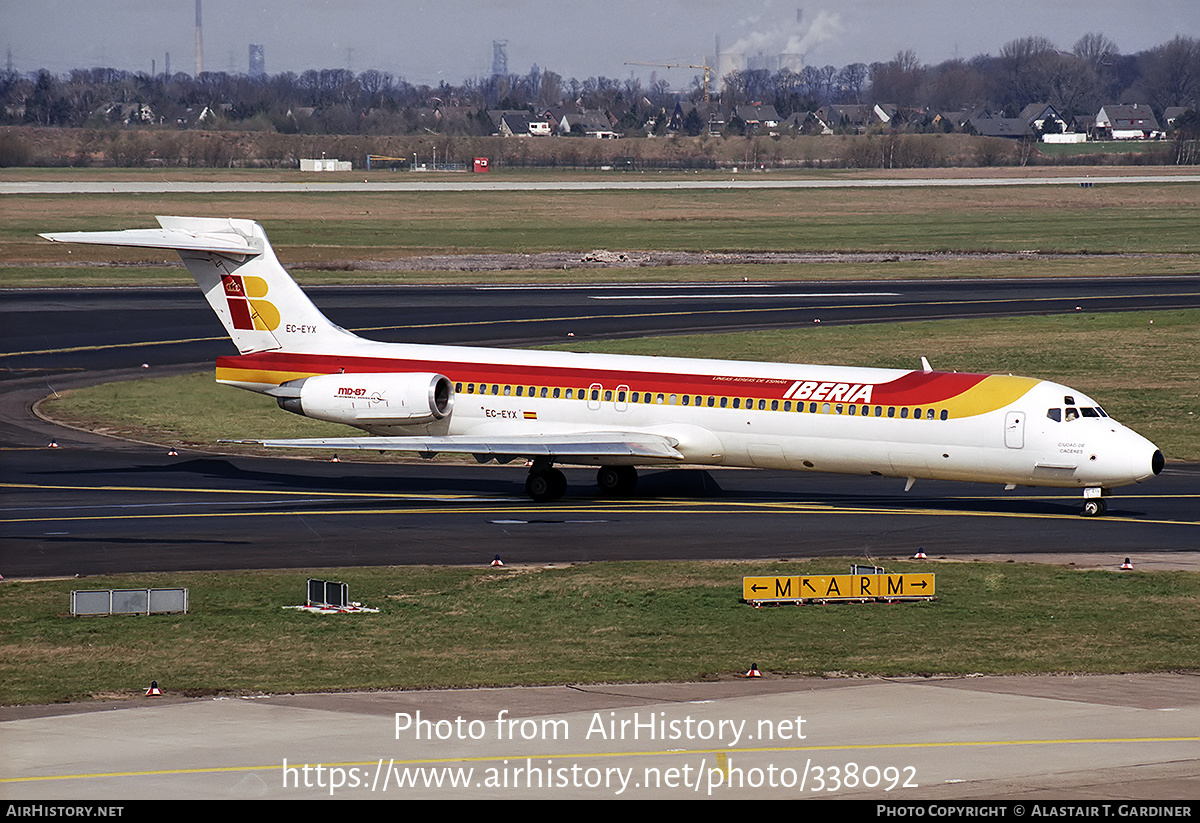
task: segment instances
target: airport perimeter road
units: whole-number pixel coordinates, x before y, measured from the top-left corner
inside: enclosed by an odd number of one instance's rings
[[[264,695],[246,699],[143,699],[65,707],[0,709],[6,755],[0,762],[0,796],[7,800],[268,799],[548,799],[587,798],[854,799],[893,803],[989,799],[1020,801],[1029,817],[1050,816],[1066,801],[1112,804],[1112,816],[1150,816],[1118,812],[1118,808],[1194,810],[1200,788],[1200,677],[1179,674],[893,679],[857,678],[763,678],[687,684],[652,684],[325,695]]]
[[[1200,175],[1175,174],[1027,176],[1023,177],[934,177],[783,179],[764,174],[730,172],[721,179],[674,179],[662,180],[633,179],[623,175],[599,177],[592,180],[556,181],[517,181],[462,175],[440,180],[375,180],[327,182],[301,178],[286,182],[224,181],[26,181],[0,182],[0,194],[121,194],[278,193],[514,191],[534,191],[770,189],[1021,186],[1058,186],[1191,183],[1200,182]]]

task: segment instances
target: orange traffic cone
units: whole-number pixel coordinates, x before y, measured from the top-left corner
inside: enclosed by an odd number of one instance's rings
[[[334,454],[330,461],[332,463],[340,463],[340,460],[337,454]]]

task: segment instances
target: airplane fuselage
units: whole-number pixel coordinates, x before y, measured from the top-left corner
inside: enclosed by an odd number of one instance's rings
[[[1155,474],[1156,449],[1151,443],[1106,415],[1093,400],[1063,385],[1023,377],[812,365],[379,343],[363,340],[334,354],[257,353],[218,359],[218,381],[268,394],[281,384],[326,374],[322,397],[302,413],[352,425],[376,435],[545,435],[620,430],[668,436],[687,463],[1062,487],[1114,487],[1138,482]],[[444,417],[412,424],[388,422],[390,375],[437,372],[453,384],[453,409]],[[597,457],[558,459],[560,463],[593,464],[678,463],[667,459]]]

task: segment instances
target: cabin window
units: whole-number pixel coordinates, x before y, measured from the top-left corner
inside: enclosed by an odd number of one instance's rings
[[[848,406],[848,414],[853,417],[856,413],[856,405],[852,404]]]
[[[499,385],[494,383],[491,387],[491,391],[492,395],[499,394]]]
[[[676,405],[678,401],[678,396],[674,394],[669,396],[669,405]]]
[[[919,420],[922,416],[922,410],[919,408],[915,408],[913,411],[913,419]]]
[[[473,394],[474,392],[475,387],[473,383],[470,383],[466,385],[466,390],[468,394]]]
[[[715,403],[715,397],[710,395],[707,399],[707,404],[709,408],[714,407]]]
[[[504,385],[504,395],[506,396],[510,396],[512,392],[512,387],[508,385]]]
[[[790,400],[788,401],[784,401],[784,411],[791,411],[791,407],[792,405]]]
[[[561,389],[557,387],[553,389],[553,395],[552,395],[554,399],[558,399],[561,394]]]
[[[656,394],[656,403],[660,405],[664,403],[666,397],[661,393]]]
[[[895,407],[888,407],[887,411],[887,415],[890,419],[895,417]]]
[[[617,401],[622,403],[626,402],[626,391],[619,391],[617,395]]]
[[[573,389],[568,388],[565,392],[565,399],[573,399]]]
[[[604,398],[603,398],[605,402],[611,402],[612,398],[612,390],[605,390],[604,394]]]
[[[909,412],[908,407],[902,407],[901,410],[901,415],[900,415],[902,419],[907,419]]]
[[[940,419],[944,421],[948,419],[948,410],[942,409],[940,412]]]
[[[831,405],[830,403],[823,403],[821,408],[822,414],[830,414]]]
[[[931,408],[926,410],[926,418],[932,421],[935,417],[935,410]]]
[[[740,409],[741,399],[739,398],[733,398],[733,409]]]
[[[839,403],[835,405],[835,412],[840,416],[843,412],[843,404]]]
[[[455,386],[455,392],[458,393],[458,392],[462,392],[463,388],[463,384],[461,383],[456,383]]]
[[[771,403],[771,410],[773,411],[777,411],[779,406],[779,401],[777,400],[772,400]]]
[[[540,398],[547,398],[549,391],[548,387],[541,387],[540,394]]]
[[[720,407],[725,409],[728,405],[729,398],[725,397],[720,397]]]
[[[516,396],[520,397],[524,395],[524,386],[516,386]],[[507,390],[506,393],[507,395]]]
[[[817,405],[814,401],[809,404],[809,412],[814,414],[817,410]]]

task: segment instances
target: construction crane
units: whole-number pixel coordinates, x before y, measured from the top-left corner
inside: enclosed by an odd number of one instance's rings
[[[716,66],[709,66],[706,58],[702,65],[688,64],[665,64],[645,62],[627,62],[623,65],[633,65],[670,68],[681,68],[702,69],[704,73],[703,88],[703,103],[710,103],[710,96],[711,76],[716,70]]]

